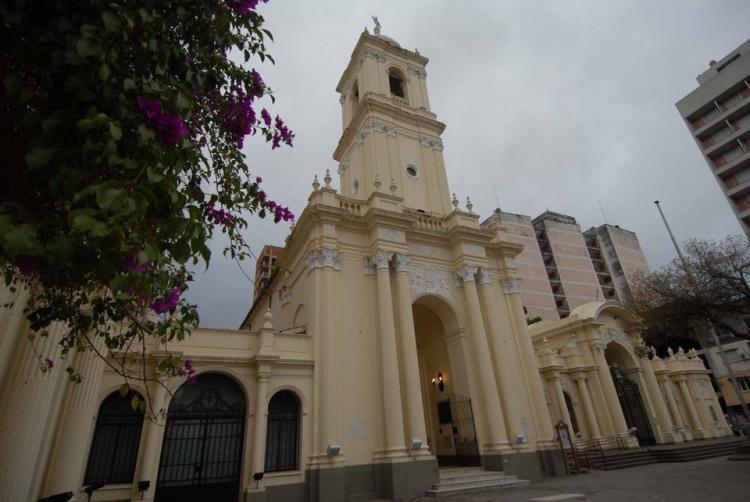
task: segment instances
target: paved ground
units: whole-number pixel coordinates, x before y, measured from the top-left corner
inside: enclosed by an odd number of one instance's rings
[[[750,461],[730,461],[723,457],[710,459],[683,463],[660,463],[612,471],[594,471],[590,473],[551,479],[525,487],[440,498],[447,502],[527,502],[537,498],[571,493],[584,494],[587,502],[750,502]],[[433,501],[437,499],[425,497],[411,500],[422,502]]]

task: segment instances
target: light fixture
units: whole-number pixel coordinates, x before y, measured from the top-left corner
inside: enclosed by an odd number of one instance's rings
[[[441,372],[439,372],[437,378],[438,387],[441,393],[442,392],[444,391],[444,380],[443,376]]]
[[[526,442],[527,441],[526,436],[524,432],[519,432],[515,434],[514,441],[517,444],[521,444]]]
[[[415,451],[420,449],[422,445],[422,440],[419,438],[411,438],[410,444],[409,447],[410,450]]]
[[[332,443],[327,446],[326,452],[329,456],[333,456],[337,455],[341,453],[341,444]]]

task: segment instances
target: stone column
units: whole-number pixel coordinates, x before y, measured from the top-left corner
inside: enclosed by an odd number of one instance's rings
[[[693,432],[703,438],[703,428],[695,406],[695,404],[688,388],[685,376],[680,376],[678,380],[678,384],[689,415],[692,426]]]
[[[663,377],[661,381],[663,392],[667,399],[667,403],[672,414],[674,421],[676,427],[681,430],[685,428],[685,425],[683,420],[678,406],[675,400],[674,395],[672,391],[672,385],[668,377]]]
[[[515,433],[522,432],[521,417],[518,404],[514,399],[513,384],[519,376],[512,371],[515,364],[513,360],[515,352],[512,348],[514,344],[512,338],[512,327],[507,325],[507,329],[503,330],[498,319],[497,308],[500,304],[497,299],[493,288],[491,271],[484,269],[480,269],[479,278],[482,303],[482,310],[485,314],[489,330],[488,334],[494,348],[495,360],[495,367],[498,373],[499,386],[502,397],[501,403],[505,416],[508,436],[512,437]]]
[[[0,307],[0,389],[4,393],[8,392],[7,386],[14,363],[18,363],[13,359],[17,352],[18,343],[25,333],[28,325],[23,312],[29,297],[27,290],[24,288],[14,294],[7,290],[3,302],[13,302],[12,306],[8,308]]]
[[[608,409],[614,423],[616,434],[628,434],[629,431],[609,368],[604,355],[605,348],[604,344],[597,343],[591,346],[594,361],[597,367],[600,381]]]
[[[557,448],[557,444],[554,438],[554,429],[547,408],[543,388],[542,380],[538,370],[537,361],[531,338],[529,334],[520,293],[520,278],[505,278],[502,285],[505,295],[509,302],[510,310],[509,315],[514,324],[520,365],[524,373],[525,379],[531,392],[529,399],[534,415],[533,419],[537,432],[537,443],[538,447]]]
[[[588,389],[586,378],[583,374],[579,374],[574,377],[578,387],[580,397],[583,405],[592,439],[600,438],[601,435],[596,416]]]
[[[384,453],[386,457],[401,456],[405,454],[404,448],[405,444],[397,349],[390,280],[389,263],[392,253],[381,251],[377,251],[372,259],[377,269],[378,308],[382,369],[382,387],[386,436],[386,448]]]
[[[315,385],[315,407],[313,416],[316,423],[317,434],[313,435],[313,453],[311,457],[311,464],[327,464],[335,460],[328,453],[328,445],[338,445],[338,400],[337,389],[339,384],[338,380],[338,313],[336,309],[340,304],[337,272],[340,268],[340,253],[332,249],[312,250],[308,256],[306,266],[313,274],[314,336],[316,363],[314,371]],[[342,461],[341,453],[335,461]]]
[[[499,399],[486,335],[475,282],[475,275],[477,268],[464,265],[456,273],[463,283],[471,334],[480,382],[489,433],[489,441],[485,446],[486,453],[503,451],[509,449],[509,443],[507,438],[503,414]]]
[[[668,441],[675,442],[676,439],[673,435],[674,425],[669,415],[665,402],[665,398],[660,389],[648,355],[647,351],[636,352],[640,357],[640,364],[643,370],[643,378],[645,383],[645,387],[650,397],[656,416],[657,426],[662,436],[664,441]]]
[[[63,392],[62,385],[67,377],[64,361],[60,361],[60,347],[58,343],[63,333],[63,325],[56,324],[48,328],[49,336],[45,338],[35,337],[36,351],[27,337],[23,337],[18,340],[16,352],[11,360],[13,367],[3,400],[4,406],[0,407],[0,500],[15,501],[35,500],[40,487],[35,485],[37,470],[47,462],[42,453],[48,448],[44,441],[46,428],[57,426],[49,420],[57,415],[55,405],[57,392]],[[46,358],[52,359],[54,367],[44,373],[40,368]]]
[[[163,377],[154,383],[151,396],[151,407],[153,411],[153,416],[145,418],[144,425],[145,431],[143,437],[143,452],[140,465],[134,480],[136,484],[140,481],[150,481],[149,489],[132,497],[133,502],[142,500],[147,501],[153,500],[155,496],[159,464],[167,415],[167,380]]]
[[[709,417],[709,413],[707,409],[703,398],[697,387],[694,379],[689,376],[687,376],[686,382],[688,390],[692,397],[692,400],[698,413],[698,417],[703,428],[704,434],[704,438],[710,438],[714,436],[714,426]]]
[[[554,389],[558,406],[562,419],[562,421],[572,429],[573,426],[569,411],[567,407],[561,382],[558,373],[555,371],[551,376],[550,382]]]
[[[267,402],[268,382],[270,374],[270,366],[259,367],[256,377],[257,381],[256,395],[254,411],[253,432],[253,447],[251,463],[249,475],[251,480],[254,474],[260,472],[264,472],[265,462],[267,423]],[[252,486],[252,482],[248,482],[248,486]]]
[[[87,447],[95,424],[99,403],[99,395],[105,362],[92,349],[76,353],[73,366],[81,378],[81,383],[69,385],[64,402],[64,409],[59,429],[56,435],[57,441],[49,466],[42,495],[46,496],[69,491],[77,494],[82,485],[88,454]],[[103,343],[97,339],[97,350],[101,350]]]
[[[400,363],[405,381],[402,383],[404,388],[406,401],[407,426],[410,442],[417,440],[421,441],[422,445],[415,453],[422,454],[429,454],[426,442],[426,431],[423,404],[420,381],[419,362],[417,352],[416,339],[409,283],[409,266],[411,257],[401,254],[395,254],[396,283],[396,301],[398,306],[401,359]]]

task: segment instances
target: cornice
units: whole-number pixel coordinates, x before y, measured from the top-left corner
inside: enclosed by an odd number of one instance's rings
[[[395,46],[382,39],[372,35],[365,29],[361,34],[351,54],[349,62],[340,79],[336,87],[337,92],[342,92],[344,84],[349,80],[351,74],[359,64],[359,53],[364,51],[364,46],[368,44],[384,52],[394,54],[404,59],[408,62],[412,62],[425,68],[430,60],[426,57],[404,48]]]
[[[338,162],[342,160],[362,128],[372,115],[379,112],[387,116],[399,119],[405,122],[411,122],[414,127],[414,134],[419,135],[420,132],[430,132],[439,137],[445,129],[445,124],[437,120],[433,114],[416,108],[408,107],[387,102],[385,97],[372,93],[367,93],[362,97],[355,113],[348,127],[343,131],[332,157]]]

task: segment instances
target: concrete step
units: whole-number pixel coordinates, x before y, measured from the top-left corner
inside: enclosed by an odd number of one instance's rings
[[[490,475],[484,476],[475,476],[468,478],[458,478],[445,481],[441,479],[441,481],[433,485],[432,489],[440,489],[454,487],[465,487],[488,482],[513,482],[518,481],[518,477],[513,475],[507,476],[500,473],[490,473]]]
[[[496,489],[501,488],[507,488],[525,486],[527,486],[531,483],[527,480],[509,480],[505,479],[503,480],[487,481],[474,483],[468,486],[458,486],[442,487],[426,491],[426,495],[429,497],[436,497],[469,493]]]
[[[516,477],[511,475],[506,475],[502,472],[496,471],[486,471],[483,470],[479,471],[467,473],[445,475],[440,471],[440,483],[445,483],[454,481],[469,480],[476,480],[489,479],[499,477]]]

